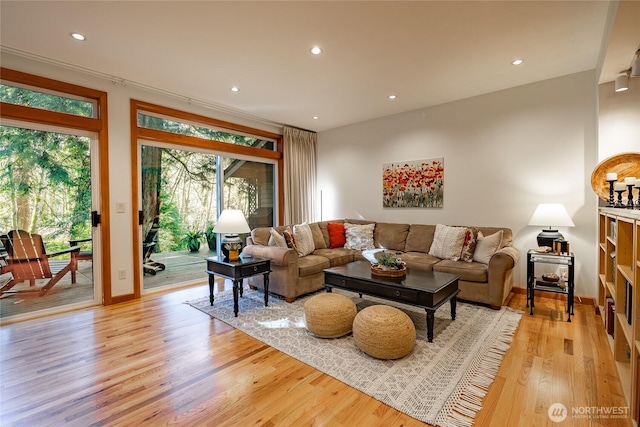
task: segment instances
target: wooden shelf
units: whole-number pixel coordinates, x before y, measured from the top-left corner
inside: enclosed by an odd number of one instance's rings
[[[631,378],[631,370],[630,363],[616,362],[616,365],[618,370],[619,376],[621,380],[624,378],[629,379]],[[621,381],[624,394],[628,402],[632,401],[631,400],[631,385],[630,381],[625,381]]]
[[[640,358],[640,289],[634,289],[630,303],[632,324],[628,323],[626,314],[628,293],[627,282],[633,287],[640,282],[640,211],[609,208],[600,208],[598,226],[598,261],[597,265],[598,287],[598,305],[604,325],[606,298],[611,296],[616,304],[615,327],[615,337],[607,336],[611,348],[622,386],[630,411],[631,420],[636,420],[640,411],[639,396],[640,390],[638,366],[637,362]],[[615,263],[613,256],[615,252]]]
[[[624,277],[629,283],[634,284],[633,273],[630,266],[622,265],[618,265],[617,267],[618,269]]]
[[[622,331],[627,344],[630,349],[634,341],[632,335],[633,329],[632,331],[632,326],[628,324],[627,319],[625,315],[620,313],[615,313],[618,320],[615,327],[616,327],[615,333],[618,335],[620,329]]]

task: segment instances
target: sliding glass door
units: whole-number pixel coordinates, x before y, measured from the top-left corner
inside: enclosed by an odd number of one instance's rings
[[[87,302],[101,302],[101,296],[94,275],[94,248],[97,237],[92,226],[92,212],[97,201],[91,183],[97,182],[92,164],[92,146],[97,143],[95,137],[76,134],[72,131],[43,126],[35,129],[22,124],[0,126],[0,236],[0,255],[5,265],[2,284],[4,290],[0,298],[0,317],[21,315],[71,304]],[[37,263],[26,264],[21,259],[20,253],[44,253]]]
[[[274,225],[275,165],[254,160],[224,157],[212,152],[173,148],[159,144],[147,144],[140,145],[142,207],[141,212],[143,288],[147,290],[162,286],[207,279],[203,273],[207,257],[216,255],[216,235],[211,232],[217,220],[217,213],[225,208],[239,209],[243,211],[250,227]]]

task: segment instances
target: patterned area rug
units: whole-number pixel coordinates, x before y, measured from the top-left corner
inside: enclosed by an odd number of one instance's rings
[[[361,299],[357,294],[334,289],[335,293],[340,293],[352,299],[360,310],[372,304],[392,305],[407,313],[416,325],[417,341],[413,352],[402,359],[391,361],[378,360],[363,353],[355,345],[351,335],[336,339],[321,339],[308,334],[303,321],[303,305],[308,297],[299,299],[290,304],[274,296],[269,297],[269,307],[264,307],[264,297],[261,291],[246,289],[239,303],[239,317],[235,318],[233,312],[233,299],[230,290],[217,295],[212,308],[207,297],[188,304],[309,365],[416,419],[438,426],[472,426],[475,415],[481,408],[482,400],[494,378],[523,313],[504,307],[499,310],[458,302],[455,322],[450,319],[450,304],[444,304],[436,313],[433,343],[426,343],[426,314],[423,309],[366,296]]]

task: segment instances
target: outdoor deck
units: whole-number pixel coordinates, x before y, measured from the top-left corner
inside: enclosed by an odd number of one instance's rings
[[[35,293],[5,293],[0,298],[0,318],[27,314],[37,311],[49,309],[65,305],[91,301],[93,297],[93,274],[92,261],[80,261],[78,265],[76,284],[71,285],[71,274],[66,275],[42,297]],[[153,261],[165,264],[165,271],[159,271],[155,275],[143,275],[143,292],[163,286],[172,285],[200,279],[207,281],[206,266],[206,258],[217,255],[215,251],[211,251],[205,246],[198,252],[181,251],[177,252],[168,252],[155,254],[151,257]],[[26,289],[29,283],[23,283],[15,286],[13,290]]]

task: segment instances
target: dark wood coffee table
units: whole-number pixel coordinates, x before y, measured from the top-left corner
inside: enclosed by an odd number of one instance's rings
[[[325,285],[327,292],[331,292],[334,287],[363,294],[424,308],[426,312],[428,342],[433,342],[434,312],[443,304],[449,300],[451,308],[451,318],[455,321],[456,311],[456,297],[459,292],[458,285],[459,276],[453,274],[413,269],[407,269],[407,275],[400,278],[384,277],[373,275],[370,269],[370,263],[365,261],[357,261],[344,265],[331,268],[324,270],[325,278]]]

